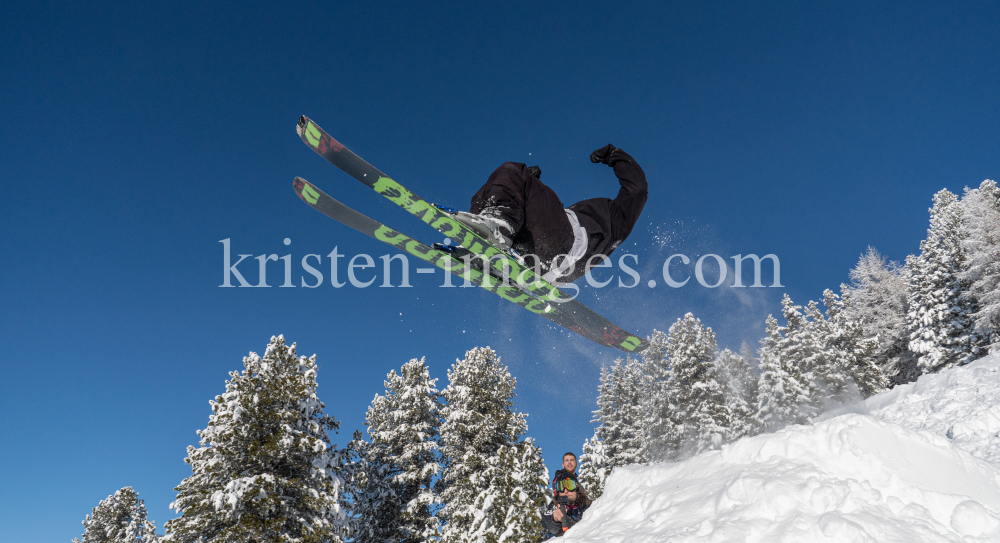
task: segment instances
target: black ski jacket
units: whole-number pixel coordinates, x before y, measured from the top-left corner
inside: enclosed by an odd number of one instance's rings
[[[620,184],[620,189],[615,199],[603,198],[587,199],[574,204],[567,208],[575,213],[581,225],[587,232],[589,240],[586,253],[576,264],[568,276],[559,279],[560,282],[572,282],[585,275],[588,260],[595,255],[609,255],[627,238],[638,221],[648,197],[648,188],[645,173],[632,157],[618,148],[612,155],[609,161]],[[595,260],[595,264],[599,264],[600,260]]]
[[[486,182],[473,196],[470,203],[470,212],[474,214],[484,213],[505,222],[513,233],[513,247],[524,256],[529,266],[539,264],[543,273],[547,273],[556,256],[570,254],[576,240],[574,229],[559,197],[551,188],[545,185],[522,163],[506,162],[494,171]],[[647,199],[647,184],[644,172],[631,156],[617,148],[608,159],[621,186],[616,198],[595,198],[581,201],[568,207],[587,234],[583,257],[577,260],[572,268],[563,271],[559,281],[567,284],[585,275],[588,260],[595,255],[609,255],[628,237],[639,218]]]

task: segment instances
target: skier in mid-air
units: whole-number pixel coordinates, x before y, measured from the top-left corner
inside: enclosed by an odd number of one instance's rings
[[[301,200],[323,214],[362,233],[431,263],[446,271],[480,285],[500,297],[596,343],[631,353],[639,353],[649,346],[649,341],[616,325],[558,288],[585,275],[589,267],[606,264],[605,260],[631,233],[647,200],[646,175],[631,156],[609,144],[591,153],[591,160],[612,166],[621,186],[616,197],[587,199],[565,209],[555,193],[539,181],[541,170],[517,163],[506,163],[496,170],[472,199],[471,214],[432,204],[386,175],[340,143],[309,118],[301,116],[296,131],[307,146],[334,165],[448,237],[431,248],[348,207],[298,176],[292,185]],[[496,286],[490,276],[507,280],[509,275],[517,280],[517,285]],[[506,253],[521,263],[517,266],[508,260],[503,268],[495,259],[504,257]],[[453,236],[460,237],[468,247],[450,245]],[[484,267],[481,276],[468,273],[473,265]],[[550,300],[564,305],[549,305]]]
[[[565,208],[554,191],[540,181],[541,170],[536,166],[528,167],[522,163],[506,162],[492,173],[486,183],[472,198],[469,212],[457,212],[455,218],[472,229],[501,250],[512,250],[523,258],[525,265],[539,268],[547,281],[569,283],[585,275],[589,266],[601,263],[601,259],[590,260],[597,255],[610,255],[630,234],[642,211],[647,198],[647,184],[644,172],[632,157],[620,149],[609,144],[591,153],[592,163],[603,163],[613,167],[621,187],[615,199],[597,198],[584,200]]]

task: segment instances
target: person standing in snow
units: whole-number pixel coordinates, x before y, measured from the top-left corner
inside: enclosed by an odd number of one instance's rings
[[[457,212],[455,218],[475,231],[499,249],[522,255],[526,265],[538,268],[547,281],[569,283],[585,275],[591,265],[600,263],[603,259],[591,261],[592,257],[609,255],[628,237],[639,218],[647,198],[647,182],[643,170],[629,154],[609,144],[591,153],[591,162],[607,164],[612,167],[621,187],[615,199],[595,198],[582,201],[565,208],[554,191],[540,181],[541,170],[536,166],[528,167],[522,163],[506,162],[494,171],[471,200],[470,212]]]
[[[591,503],[583,487],[579,484],[575,470],[577,466],[577,456],[573,453],[568,451],[563,457],[563,469],[558,470],[553,480],[553,488],[554,500],[542,511],[542,522],[543,528],[549,537],[561,537],[565,531],[578,522]]]

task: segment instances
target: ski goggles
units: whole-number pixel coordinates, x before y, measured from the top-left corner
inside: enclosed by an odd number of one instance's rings
[[[577,482],[573,479],[568,478],[564,479],[561,479],[555,482],[555,488],[558,492],[571,491],[577,491],[579,486]]]

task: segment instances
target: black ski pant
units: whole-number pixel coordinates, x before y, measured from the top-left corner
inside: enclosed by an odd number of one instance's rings
[[[527,258],[529,266],[535,259],[545,268],[557,255],[568,253],[573,246],[574,234],[563,205],[556,193],[529,172],[525,164],[506,162],[494,171],[487,181],[471,199],[470,213],[490,215],[506,221],[512,227],[514,248]],[[536,255],[534,259],[527,256]]]

